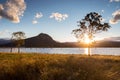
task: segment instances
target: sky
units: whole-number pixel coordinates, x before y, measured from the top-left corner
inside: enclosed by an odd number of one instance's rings
[[[79,21],[85,17],[86,15],[87,14],[91,12],[96,12],[102,15],[103,20],[102,21],[110,24],[111,28],[108,32],[104,32],[97,34],[96,35],[96,39],[102,39],[106,38],[115,37],[115,39],[119,39],[120,37],[120,0],[0,0],[0,38],[11,38],[11,35],[13,32],[22,31],[26,33],[26,38],[31,37],[39,35],[41,33],[46,33],[50,35],[54,40],[61,42],[72,42],[77,41],[77,40],[72,33],[71,35],[72,30],[78,28],[77,25],[77,21]]]

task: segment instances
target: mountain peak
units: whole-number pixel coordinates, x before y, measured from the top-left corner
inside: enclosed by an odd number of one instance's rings
[[[41,33],[36,37],[44,39],[53,40],[52,37],[47,34],[43,33]]]
[[[45,33],[40,33],[38,36],[45,35],[49,35]]]
[[[52,37],[47,34],[43,33],[40,33],[40,34],[34,37],[29,38],[25,40],[25,46],[27,47],[31,47],[29,46],[34,47],[52,47],[57,45],[57,42],[56,41],[52,39]]]

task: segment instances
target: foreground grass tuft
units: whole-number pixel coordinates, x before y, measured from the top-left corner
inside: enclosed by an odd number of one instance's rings
[[[68,54],[6,54],[0,53],[0,80],[120,80],[120,56],[89,56],[74,54],[76,55]]]

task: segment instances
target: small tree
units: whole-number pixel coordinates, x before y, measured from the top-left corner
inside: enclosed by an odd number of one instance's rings
[[[18,53],[20,53],[20,46],[24,45],[25,41],[24,42],[25,37],[25,33],[21,31],[17,32],[12,33],[12,39],[11,37],[12,40],[18,48]]]
[[[96,36],[94,35],[103,31],[109,31],[107,30],[111,27],[110,26],[108,23],[103,23],[102,20],[102,16],[99,14],[95,12],[90,12],[92,13],[87,14],[84,19],[83,19],[80,21],[78,21],[79,26],[78,24],[78,26],[79,28],[72,31],[75,36],[78,40],[79,42],[80,40],[80,42],[85,40],[87,35],[88,38],[89,40],[87,47],[88,45],[88,55],[90,55],[90,50],[91,44],[93,40],[93,38]]]

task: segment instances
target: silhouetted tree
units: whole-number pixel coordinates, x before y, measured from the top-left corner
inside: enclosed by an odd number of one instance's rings
[[[24,45],[25,41],[24,42],[25,37],[25,33],[21,31],[16,32],[12,33],[12,39],[11,37],[12,40],[18,48],[18,53],[20,53],[20,46]]]
[[[81,41],[85,40],[85,36],[87,35],[89,40],[91,41],[89,42],[92,42],[94,37],[96,36],[94,35],[103,31],[108,31],[108,30],[110,27],[111,26],[107,23],[103,23],[102,20],[102,16],[99,14],[95,12],[91,12],[85,16],[85,18],[80,21],[78,21],[79,26],[78,24],[78,26],[79,28],[72,31],[75,36],[78,40],[78,41],[82,42]],[[90,55],[90,51],[91,43],[88,43],[88,55]]]

